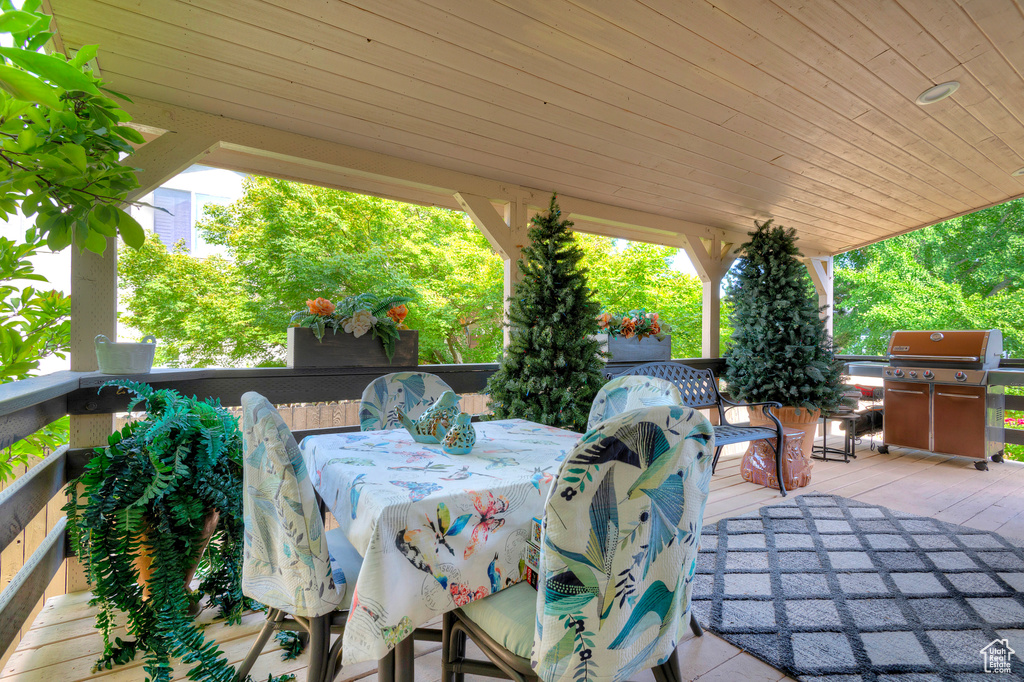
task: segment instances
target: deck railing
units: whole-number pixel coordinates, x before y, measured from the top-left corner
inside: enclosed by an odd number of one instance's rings
[[[99,386],[112,378],[125,378],[147,383],[156,388],[173,388],[186,395],[218,398],[225,407],[239,406],[242,393],[257,390],[275,404],[318,403],[359,399],[365,386],[376,377],[392,371],[415,370],[437,374],[459,394],[481,393],[488,379],[497,369],[497,363],[406,367],[315,369],[261,368],[241,369],[158,369],[143,375],[115,377],[94,372],[60,372],[0,386],[0,451],[66,415],[111,415],[125,411],[129,397],[113,389],[98,391]],[[0,552],[23,533],[33,517],[60,496],[67,481],[77,477],[93,455],[94,448],[71,449],[65,444],[0,492]],[[0,594],[0,654],[6,652],[37,605],[49,584],[71,552],[67,540],[65,519],[61,517]],[[293,431],[298,441],[308,435],[359,430],[357,425],[333,425]],[[723,367],[719,359],[688,359],[678,361],[717,372]],[[608,363],[606,372],[613,375],[632,367],[635,363]]]
[[[497,369],[497,364],[466,364],[462,365],[433,365],[405,368],[292,369],[280,368],[235,369],[157,369],[150,373],[125,378],[146,382],[157,388],[173,388],[185,394],[219,398],[225,407],[239,406],[242,393],[252,390],[265,395],[273,404],[310,403],[357,400],[370,380],[390,371],[417,369],[439,375],[457,392],[467,395],[484,391],[487,380]],[[101,374],[65,371],[0,386],[0,449],[4,449],[66,415],[111,415],[124,411],[129,397],[111,389],[98,393],[98,388],[113,377]],[[18,538],[37,514],[61,496],[66,482],[79,474],[92,456],[93,448],[70,449],[66,444],[52,453],[0,493],[0,551]],[[0,594],[0,652],[7,651],[69,554],[65,520],[61,517]],[[297,440],[312,434],[352,431],[359,428],[348,424],[295,430]],[[725,364],[720,359],[685,359],[676,361],[722,373]],[[1005,442],[1024,444],[1024,431],[1005,429]],[[1007,395],[1007,410],[1024,410],[1024,396]],[[885,362],[884,357],[840,356],[848,363]],[[1024,386],[1024,372],[1008,372],[1002,382]],[[605,372],[611,376],[631,367],[636,363],[609,363]],[[1006,368],[1024,369],[1024,362],[1006,361]]]

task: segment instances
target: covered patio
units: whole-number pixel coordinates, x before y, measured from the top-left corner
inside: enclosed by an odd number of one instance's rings
[[[147,140],[127,161],[140,169],[136,200],[195,163],[465,211],[504,260],[504,292],[511,294],[530,219],[557,192],[563,212],[582,232],[685,248],[703,284],[702,356],[681,361],[720,372],[720,284],[754,222],[771,218],[795,230],[821,305],[833,309],[833,255],[1024,195],[1024,8],[1007,0],[846,1],[810,4],[782,0],[578,2],[362,2],[49,0],[54,20],[53,49],[69,55],[84,44],[100,44],[96,67],[113,88],[133,98],[126,108]],[[0,674],[0,679],[141,680],[139,664],[90,673],[102,643],[94,629],[82,568],[66,551],[65,523],[59,513],[61,486],[82,471],[93,447],[105,445],[124,397],[95,394],[100,382],[92,339],[117,333],[117,246],[111,239],[104,256],[72,251],[71,370],[0,387],[0,446],[8,446],[66,414],[71,416],[71,440],[0,497],[0,545],[19,539],[38,512],[49,509],[44,529],[0,597],[0,649],[19,642]],[[808,489],[986,530],[1024,542],[1024,465],[1010,461],[978,473],[969,460],[904,449],[881,454],[862,445],[852,463],[818,462]],[[278,404],[355,400],[367,383],[390,367],[355,372],[272,369],[161,370],[137,378],[238,406],[242,392],[256,389]],[[784,674],[710,633],[700,640],[684,638],[677,652],[686,680],[786,679]],[[705,523],[744,514],[780,500],[776,491],[742,481],[736,448],[725,454],[711,485]],[[442,377],[459,393],[479,393],[496,365],[420,366]],[[210,626],[233,663],[244,656],[263,616],[252,613],[239,627]],[[305,659],[281,662],[279,649],[267,648],[252,677],[295,672],[303,680]],[[418,643],[417,680],[439,679],[437,646]],[[952,97],[924,104],[915,101],[934,85],[957,81]],[[295,437],[354,428],[336,421],[298,429]],[[342,671],[342,680],[376,675],[370,664]],[[1013,361],[1005,361],[1004,383],[1024,385]],[[856,370],[880,378],[878,364]],[[1022,399],[1009,397],[1007,409],[1021,409]]]

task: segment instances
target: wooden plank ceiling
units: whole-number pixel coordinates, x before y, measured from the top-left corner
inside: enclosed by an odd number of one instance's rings
[[[734,231],[750,229],[753,219],[772,218],[797,230],[805,246],[834,254],[1024,194],[1024,178],[1010,175],[1024,164],[1024,6],[1011,0],[583,0],[50,0],[60,37],[67,48],[100,43],[99,68],[114,88],[134,96],[207,112],[479,176]],[[933,84],[953,80],[962,84],[953,97],[923,108],[914,98]]]

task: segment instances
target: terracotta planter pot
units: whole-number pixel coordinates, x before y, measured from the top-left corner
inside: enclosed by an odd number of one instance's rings
[[[194,562],[183,584],[183,589],[188,590],[197,570],[201,557],[209,543],[216,529],[219,518],[219,510],[211,510],[204,522],[202,533],[199,539]],[[140,553],[134,562],[139,574],[139,583],[143,588],[143,599],[148,601],[150,594],[148,583],[152,573],[151,565],[152,559],[145,545],[148,538],[148,533],[144,533],[142,537],[143,543],[140,548]]]
[[[351,334],[340,331],[336,334],[328,330],[321,341],[317,340],[310,328],[289,327],[287,331],[287,367],[292,368],[384,367],[409,367],[418,365],[418,332],[414,330],[400,330],[393,359],[389,362],[379,338],[374,338],[370,332],[358,338]]]
[[[783,407],[774,409],[775,414],[784,427],[796,429],[805,433],[801,447],[804,457],[810,460],[816,426],[820,416],[820,410],[810,411],[805,408]],[[774,427],[774,423],[769,420],[759,408],[750,412],[750,422],[752,426],[759,426]]]

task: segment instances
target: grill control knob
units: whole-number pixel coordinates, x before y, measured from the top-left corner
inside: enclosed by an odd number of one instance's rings
[[[927,379],[933,379],[934,377],[934,373],[930,370],[925,370],[923,374],[924,378]]]
[[[917,376],[917,372],[913,370],[912,369],[909,373],[909,377],[914,378],[918,377]]]
[[[894,371],[894,375],[901,378],[905,375],[902,369],[897,369]]]
[[[967,377],[967,375],[962,371],[958,371],[954,376],[954,377],[958,382],[962,382],[966,381]]]
[[[892,370],[890,369],[886,369],[885,371],[885,375],[887,376],[891,376],[892,374]]]

